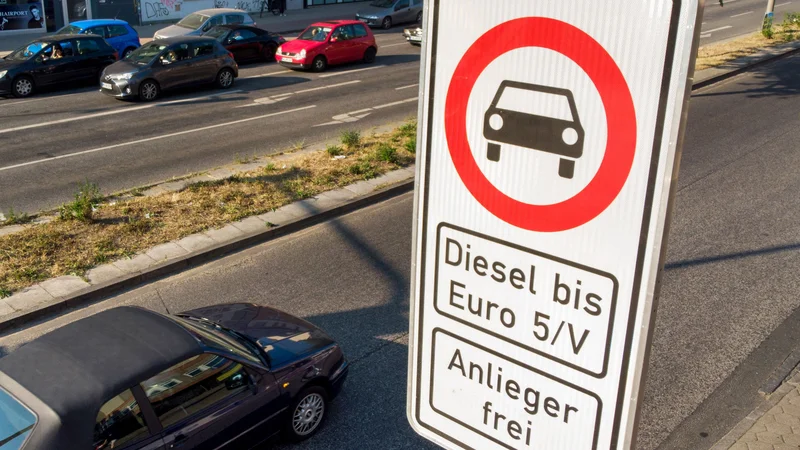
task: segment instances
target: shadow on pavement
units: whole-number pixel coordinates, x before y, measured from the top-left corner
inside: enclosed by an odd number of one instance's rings
[[[734,253],[693,259],[669,263],[664,266],[665,270],[678,269],[717,262],[731,260],[735,260],[755,256],[765,255],[783,252],[800,250],[800,242],[794,244],[790,244]]]
[[[783,100],[796,100],[796,96],[800,93],[800,54],[796,54],[787,58],[772,63],[757,67],[749,72],[753,76],[754,80],[750,82],[739,82],[747,88],[741,90],[713,92],[696,94],[692,97],[714,97],[718,96],[743,94],[751,98],[774,97]]]

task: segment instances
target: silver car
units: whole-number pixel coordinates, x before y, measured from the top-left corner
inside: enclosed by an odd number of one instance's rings
[[[242,10],[225,8],[212,8],[198,11],[190,14],[180,20],[177,24],[169,26],[158,31],[154,35],[154,39],[160,39],[183,36],[196,35],[201,35],[215,26],[224,24],[245,25],[256,26],[255,22],[247,12]]]
[[[379,26],[385,29],[389,29],[395,24],[413,22],[422,23],[422,16],[423,0],[375,0],[369,7],[358,11],[356,15],[356,19],[365,23],[371,27],[375,27]]]

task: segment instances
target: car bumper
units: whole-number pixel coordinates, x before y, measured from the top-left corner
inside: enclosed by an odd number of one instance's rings
[[[331,377],[329,381],[330,385],[330,394],[332,398],[336,397],[340,393],[349,372],[349,363],[346,359],[342,365]]]
[[[289,62],[280,60],[276,61],[281,65],[288,68],[297,69],[308,69],[311,67],[310,64],[308,64],[297,62]]]
[[[421,45],[422,41],[422,37],[420,36],[406,36],[406,39],[410,44],[415,45]]]
[[[128,98],[136,96],[138,93],[138,86],[135,82],[133,83],[126,81],[101,81],[100,92],[106,95],[117,98]]]
[[[367,25],[371,27],[378,26],[380,26],[382,22],[382,18],[377,18],[375,19],[356,16],[356,20],[366,24]]]
[[[8,76],[4,76],[0,81],[0,95],[4,95],[11,94],[11,81]]]

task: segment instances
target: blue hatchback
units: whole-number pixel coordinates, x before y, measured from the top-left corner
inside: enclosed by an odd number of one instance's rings
[[[121,60],[141,45],[138,34],[127,22],[121,20],[111,19],[98,19],[96,20],[87,20],[74,22],[57,31],[55,34],[93,34],[103,37],[118,53]]]

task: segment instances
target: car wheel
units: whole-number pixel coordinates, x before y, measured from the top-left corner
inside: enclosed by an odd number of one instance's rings
[[[218,74],[216,79],[216,83],[219,88],[225,89],[229,88],[233,86],[235,77],[233,71],[228,68],[223,68]]]
[[[135,49],[131,47],[129,47],[124,50],[122,54],[121,59],[124,59],[130,55]]]
[[[14,79],[12,87],[13,95],[18,98],[22,98],[27,97],[33,94],[34,90],[34,84],[33,79],[27,76],[20,76]]]
[[[372,63],[375,61],[377,50],[373,47],[369,47],[365,52],[363,57],[363,61],[366,63]]]
[[[156,99],[159,95],[160,89],[158,85],[155,81],[151,80],[146,80],[140,85],[139,90],[139,98],[144,101],[152,101]]]
[[[269,62],[270,61],[275,61],[275,56],[277,48],[277,46],[273,44],[268,44],[264,46],[262,55],[265,61]]]
[[[422,12],[419,12],[417,15],[416,22],[421,24],[422,22],[423,15]]]
[[[390,29],[392,26],[392,18],[389,16],[388,16],[384,18],[382,22],[382,28],[385,29]]]
[[[315,57],[312,63],[312,69],[316,72],[320,72],[324,71],[327,67],[327,61],[325,57],[321,55],[320,55],[316,57]]]
[[[289,409],[288,423],[285,430],[286,439],[291,442],[298,442],[307,439],[317,432],[324,420],[327,412],[327,392],[321,387],[317,386],[313,386],[302,391],[295,399]]]

